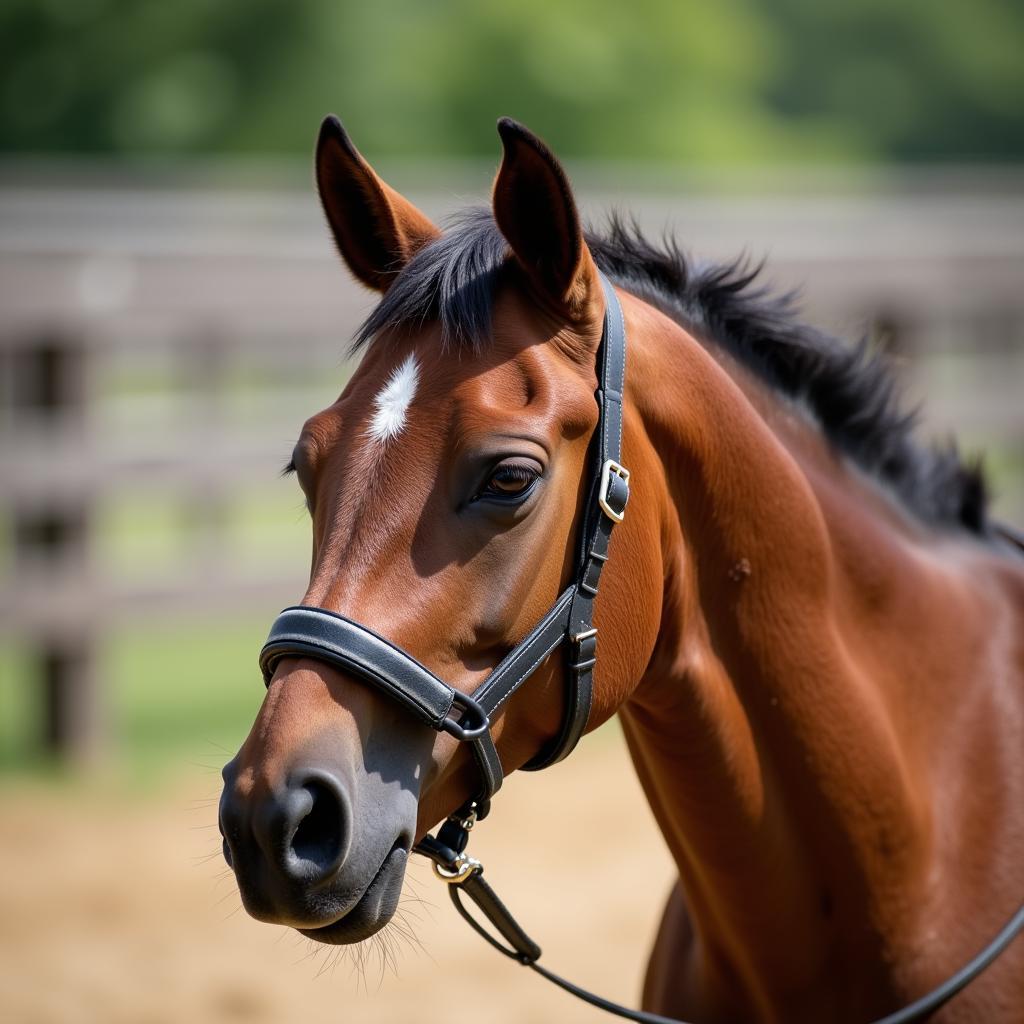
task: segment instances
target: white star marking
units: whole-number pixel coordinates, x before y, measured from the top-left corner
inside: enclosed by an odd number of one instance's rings
[[[371,440],[383,444],[399,435],[405,426],[408,408],[414,398],[419,380],[419,369],[415,354],[411,354],[392,373],[383,388],[374,400],[375,408],[368,430],[368,435]]]

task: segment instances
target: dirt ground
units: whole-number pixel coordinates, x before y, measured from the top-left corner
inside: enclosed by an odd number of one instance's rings
[[[395,927],[384,959],[377,948],[365,951],[362,973],[348,956],[247,917],[219,855],[215,826],[217,776],[201,775],[149,797],[114,797],[103,787],[70,790],[34,785],[0,789],[0,1021],[21,1024],[191,1024],[239,1022],[402,1022],[422,1019],[426,1009],[448,1024],[463,1022],[582,1022],[608,1019],[485,946],[458,918],[441,885],[416,857],[400,912],[408,940]],[[541,775],[514,775],[497,799],[495,813],[474,834],[473,850],[486,864],[488,877],[545,950],[545,964],[610,997],[636,1004],[644,962],[673,872],[617,733],[607,729],[586,741],[568,762]]]

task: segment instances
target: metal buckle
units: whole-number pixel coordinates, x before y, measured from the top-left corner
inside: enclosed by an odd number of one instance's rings
[[[570,639],[575,646],[575,660],[568,666],[572,672],[579,673],[591,669],[596,663],[596,656],[588,659],[583,659],[583,645],[585,641],[595,637],[599,630],[595,627],[571,635]]]
[[[434,861],[432,865],[435,876],[448,884],[456,885],[460,884],[476,872],[482,870],[482,865],[480,861],[461,852],[449,868]]]
[[[598,503],[606,515],[616,523],[621,523],[624,519],[625,505],[621,511],[614,510],[609,504],[607,499],[612,476],[618,476],[628,485],[630,474],[629,470],[613,460],[607,460],[602,467],[598,498]]]

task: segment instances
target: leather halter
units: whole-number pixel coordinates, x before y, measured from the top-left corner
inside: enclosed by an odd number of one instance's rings
[[[593,669],[596,662],[597,631],[593,624],[593,609],[613,527],[623,519],[629,495],[629,472],[621,464],[622,411],[625,370],[625,329],[621,308],[611,283],[602,275],[606,306],[598,364],[599,420],[592,443],[590,499],[585,507],[575,577],[532,631],[507,654],[470,697],[439,679],[416,658],[362,624],[322,608],[299,606],[284,609],[275,621],[259,659],[264,679],[268,685],[281,658],[310,657],[333,665],[379,689],[428,726],[469,744],[479,769],[480,788],[458,814],[459,819],[486,817],[491,798],[502,785],[503,771],[490,730],[492,717],[559,645],[566,644],[570,652],[563,719],[558,735],[524,767],[528,770],[543,769],[569,755],[585,731],[591,707]]]
[[[523,929],[483,877],[482,863],[464,853],[471,827],[489,812],[491,798],[502,785],[503,772],[491,732],[491,718],[558,646],[567,645],[566,701],[559,734],[523,768],[535,771],[560,761],[572,751],[586,729],[591,706],[592,676],[597,650],[597,630],[593,625],[593,609],[613,527],[623,520],[629,495],[629,471],[620,464],[626,340],[622,310],[612,284],[601,274],[606,306],[598,364],[599,422],[592,442],[589,497],[584,508],[575,578],[533,630],[514,647],[470,696],[446,684],[410,654],[364,625],[326,609],[297,605],[280,612],[258,659],[267,686],[283,657],[307,657],[331,664],[371,685],[401,705],[425,725],[469,744],[479,769],[480,789],[439,828],[437,836],[427,835],[414,849],[433,861],[435,875],[447,882],[450,896],[459,914],[493,947],[591,1005],[641,1024],[682,1024],[686,1022],[624,1007],[576,986],[538,963],[542,951]],[[929,1016],[981,973],[1024,929],[1024,910],[1022,906],[993,941],[968,964],[924,997],[873,1024],[910,1024]],[[469,896],[505,942],[491,935],[460,901],[462,893]]]

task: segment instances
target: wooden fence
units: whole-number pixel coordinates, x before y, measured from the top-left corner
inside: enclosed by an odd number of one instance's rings
[[[216,615],[257,607],[267,618],[302,592],[305,559],[239,559],[230,544],[227,508],[236,494],[271,482],[306,416],[334,398],[347,371],[341,359],[348,337],[371,301],[351,284],[333,254],[310,189],[228,190],[96,182],[86,189],[41,185],[8,176],[0,188],[0,483],[7,534],[0,587],[0,635],[30,650],[46,692],[42,742],[75,759],[88,757],[99,743],[102,684],[96,677],[96,652],[111,624],[190,611]],[[972,445],[995,448],[1003,515],[1024,518],[1024,192],[1005,181],[926,182],[855,194],[815,189],[759,197],[676,194],[611,186],[605,181],[583,189],[582,206],[593,214],[613,204],[632,208],[648,229],[673,224],[689,249],[714,258],[743,252],[768,256],[768,278],[784,288],[803,286],[809,318],[845,335],[880,330],[904,359],[910,394],[927,398],[925,425],[934,434],[957,430]],[[112,500],[146,494],[187,507],[192,548],[171,571],[149,576],[143,564],[126,579],[111,571],[96,543],[97,510]],[[413,195],[434,216],[452,207],[451,190]]]

